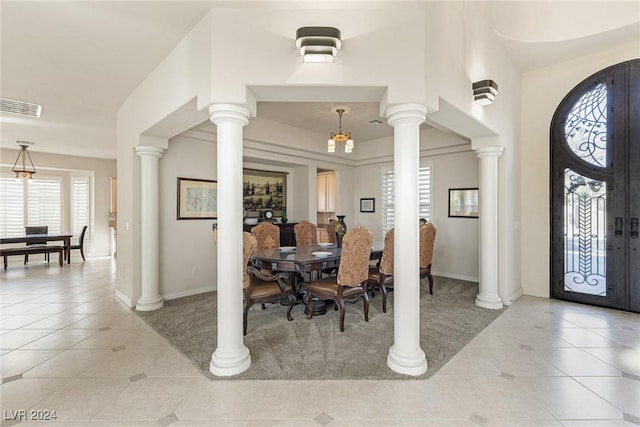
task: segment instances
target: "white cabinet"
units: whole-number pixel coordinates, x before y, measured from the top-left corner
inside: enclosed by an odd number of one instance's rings
[[[336,195],[335,186],[336,181],[335,178],[335,172],[322,172],[317,174],[317,212],[335,212],[335,193]]]

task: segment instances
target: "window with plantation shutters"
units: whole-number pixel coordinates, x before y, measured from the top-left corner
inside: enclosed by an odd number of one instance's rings
[[[382,172],[382,199],[381,203],[382,209],[382,222],[383,236],[387,231],[395,226],[395,205],[394,201],[395,195],[395,175],[393,170],[387,170]],[[418,184],[419,188],[419,217],[431,221],[431,166],[424,166],[419,168]]]
[[[85,225],[89,225],[90,215],[90,195],[89,178],[74,176],[72,179],[71,215],[72,225],[72,234],[78,238],[82,230]],[[91,227],[89,227],[87,231],[86,238],[89,238],[91,231]]]
[[[48,226],[48,234],[61,234],[61,209],[62,183],[60,179],[32,179],[26,180],[26,192],[27,208],[26,217],[28,226],[39,226],[44,225]]]
[[[18,180],[14,178],[3,178],[0,178],[0,234],[4,237],[14,237],[24,235],[24,187],[23,180]]]

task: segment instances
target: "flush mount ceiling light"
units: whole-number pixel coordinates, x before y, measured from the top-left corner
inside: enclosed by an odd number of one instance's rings
[[[327,151],[331,153],[335,153],[336,144],[345,144],[344,151],[346,153],[352,153],[354,145],[352,138],[350,133],[343,134],[341,128],[342,115],[348,110],[348,107],[342,106],[332,108],[332,112],[336,112],[339,116],[339,131],[337,134],[332,132],[328,141]]]
[[[474,100],[478,104],[483,106],[491,104],[495,99],[498,93],[498,85],[492,80],[484,80],[473,83],[472,85]]]
[[[26,178],[31,179],[36,172],[35,168],[29,153],[27,149],[30,145],[34,145],[34,143],[25,141],[17,141],[17,143],[21,148],[17,158],[12,169],[12,172],[16,173],[16,178]]]
[[[332,27],[302,27],[297,29],[296,34],[296,47],[304,58],[304,62],[333,62],[333,59],[341,48],[341,33],[339,29]]]
[[[42,109],[42,105],[38,104],[15,100],[4,98],[0,98],[0,111],[15,114],[39,118],[41,115]]]

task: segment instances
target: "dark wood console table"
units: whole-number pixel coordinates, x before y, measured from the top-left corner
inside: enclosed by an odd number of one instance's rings
[[[280,229],[280,246],[296,246],[295,236],[294,231],[294,226],[298,223],[291,223],[275,223]],[[243,223],[243,231],[251,232],[251,228],[255,227],[257,224],[249,224]]]

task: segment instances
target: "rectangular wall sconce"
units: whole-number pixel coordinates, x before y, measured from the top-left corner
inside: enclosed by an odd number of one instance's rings
[[[474,100],[478,104],[483,106],[491,104],[495,99],[498,93],[498,85],[492,80],[484,80],[473,83],[472,85]]]

